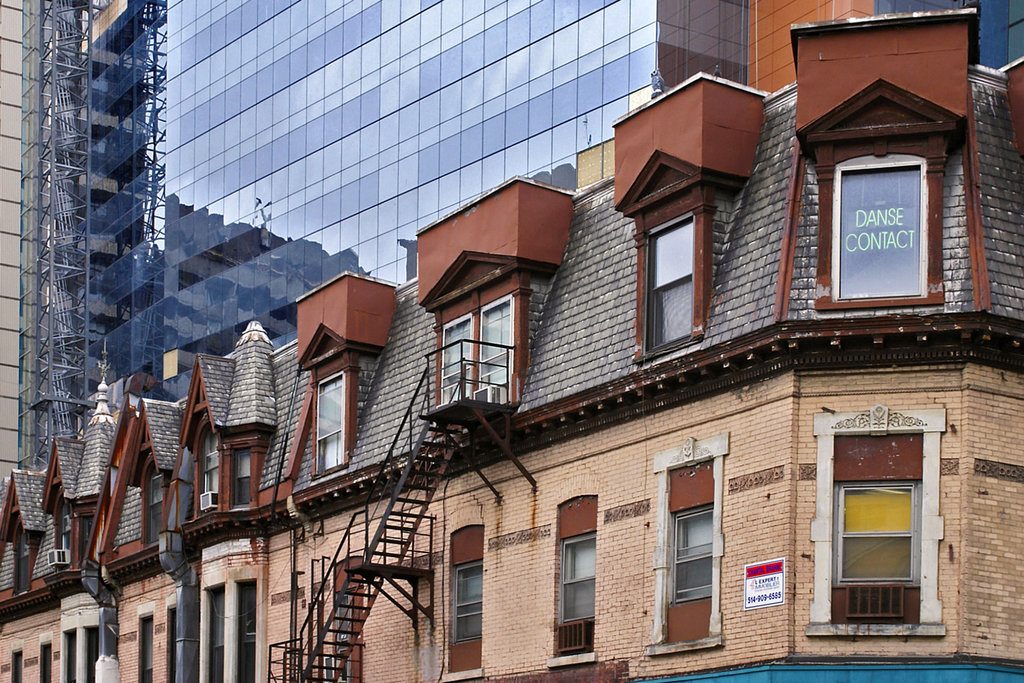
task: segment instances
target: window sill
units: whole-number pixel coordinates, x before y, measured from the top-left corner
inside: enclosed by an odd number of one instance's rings
[[[345,463],[333,466],[323,471],[315,471],[312,476],[312,479],[316,479],[333,475],[346,470],[349,468],[349,461],[346,461]]]
[[[645,655],[649,657],[653,657],[691,651],[707,649],[722,646],[723,644],[723,638],[721,634],[696,640],[670,643],[648,645],[645,649]]]
[[[477,669],[472,669],[447,673],[442,676],[441,683],[453,683],[459,681],[482,679],[484,675],[483,668],[475,668]]]
[[[914,296],[904,297],[843,299],[835,300],[830,297],[819,298],[815,303],[815,309],[820,310],[839,310],[908,307],[934,305],[940,305],[944,303],[944,292],[940,290],[936,292],[930,292],[924,296]]]
[[[946,635],[945,624],[906,624],[852,623],[841,624],[819,623],[811,623],[806,626],[805,634],[812,637],[847,636],[867,636],[932,637],[941,637]]]
[[[547,660],[547,667],[551,669],[584,664],[595,663],[597,660],[596,652],[588,652],[574,655],[560,656],[551,658]]]
[[[684,337],[670,341],[658,346],[637,353],[634,357],[634,363],[640,365],[665,356],[684,348],[694,345],[703,340],[704,336],[704,331],[698,331],[690,336]]]

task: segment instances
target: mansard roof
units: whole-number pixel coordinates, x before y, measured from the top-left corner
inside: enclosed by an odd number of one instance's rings
[[[23,527],[26,531],[39,532],[46,532],[46,515],[42,509],[43,489],[45,482],[45,476],[42,472],[19,470],[13,470],[12,475],[13,488],[17,499]]]
[[[58,466],[65,497],[74,499],[77,495],[77,488],[85,450],[85,443],[80,439],[56,438],[55,443],[56,466]]]

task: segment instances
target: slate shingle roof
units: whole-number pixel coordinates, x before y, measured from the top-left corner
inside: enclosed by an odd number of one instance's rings
[[[32,578],[34,579],[49,575],[53,573],[53,569],[49,563],[48,550],[55,548],[55,525],[52,515],[46,514],[46,526],[44,535],[39,547],[32,573]]]
[[[202,355],[197,355],[199,366],[214,422],[218,426],[223,426],[227,420],[230,395],[235,363],[235,359]]]
[[[57,438],[56,443],[56,452],[65,494],[69,498],[74,498],[77,494],[77,488],[85,447],[84,441],[76,439]]]
[[[15,492],[22,519],[23,528],[28,531],[45,532],[47,524],[47,517],[42,508],[43,492],[45,481],[45,473],[34,471],[15,470],[12,474]]]
[[[85,445],[77,483],[77,489],[76,494],[79,498],[98,494],[103,481],[103,477],[109,462],[109,456],[116,430],[115,422],[111,419],[91,423],[86,427],[84,439]]]
[[[254,320],[249,325],[237,343],[233,356],[235,360],[233,379],[231,386],[227,416],[225,423],[228,426],[259,424],[274,426],[277,420],[274,385],[274,370],[271,360],[273,347],[262,326]]]
[[[140,487],[127,486],[123,505],[118,523],[118,528],[113,545],[118,546],[137,540],[141,537],[141,508],[142,500]]]
[[[636,256],[633,238],[634,221],[619,214],[613,207],[613,184],[603,183],[578,196],[563,261],[556,274],[536,334],[521,409],[527,410],[628,374],[635,350]]]
[[[984,223],[985,251],[991,287],[992,313],[1019,319],[1024,315],[1024,242],[1024,164],[1013,143],[1015,136],[1011,121],[1009,105],[1005,91],[990,83],[975,81],[972,85],[978,147],[978,174],[982,190],[981,207]],[[1016,135],[1023,135],[1024,131],[1017,131]]]
[[[277,399],[275,406],[276,413],[275,422],[278,427],[272,435],[260,480],[260,489],[273,487],[291,448],[291,443],[296,431],[308,380],[308,373],[298,368],[297,346],[294,342],[279,349],[272,358],[272,362]]]
[[[178,452],[179,434],[184,408],[182,404],[145,399],[146,414],[148,419],[150,433],[153,441],[154,456],[159,468],[163,470],[173,470],[176,462]]]

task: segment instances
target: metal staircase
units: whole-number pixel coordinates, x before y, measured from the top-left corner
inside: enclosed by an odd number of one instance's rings
[[[388,451],[375,476],[363,506],[352,515],[333,556],[312,561],[310,600],[306,618],[290,640],[270,645],[268,680],[272,683],[361,683],[363,628],[378,597],[383,596],[415,622],[421,616],[433,620],[433,595],[421,601],[418,589],[420,580],[433,578],[433,518],[426,512],[455,455],[462,453],[461,464],[477,474],[500,502],[500,494],[482,472],[477,451],[478,435],[496,447],[491,453],[510,460],[535,489],[535,480],[511,450],[511,415],[515,409],[509,401],[509,371],[513,347],[500,347],[504,360],[493,360],[495,345],[460,339],[428,354],[426,367],[420,377]],[[491,351],[483,370],[480,351],[452,353],[452,349],[472,345]],[[478,396],[481,385],[499,387],[501,391],[488,391]],[[458,377],[455,391],[445,377]],[[502,372],[500,381],[485,379]]]
[[[283,683],[328,682],[349,683],[361,680],[361,638],[363,627],[377,598],[382,595],[415,620],[419,614],[432,619],[432,608],[418,599],[417,580],[431,575],[433,519],[425,514],[456,450],[456,431],[417,418],[429,401],[428,370],[423,373],[390,448],[373,481],[364,506],[352,516],[333,557],[314,562],[313,585],[307,616],[293,639],[271,645],[269,680]]]

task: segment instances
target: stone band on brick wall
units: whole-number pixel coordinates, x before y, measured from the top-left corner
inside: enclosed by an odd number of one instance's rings
[[[644,500],[626,504],[606,510],[604,514],[604,523],[606,524],[647,514],[650,510],[650,499]]]
[[[975,459],[975,473],[1003,480],[1024,483],[1024,467],[1000,462],[982,459]]]
[[[732,478],[729,481],[729,493],[735,493],[747,490],[783,480],[785,475],[785,467],[782,465],[770,468]]]
[[[488,540],[488,550],[491,551],[532,542],[538,539],[551,537],[551,524],[501,535]]]

